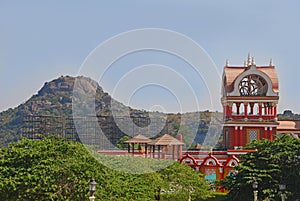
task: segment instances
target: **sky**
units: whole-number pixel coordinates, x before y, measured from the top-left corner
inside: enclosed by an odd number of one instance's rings
[[[295,113],[300,113],[300,95],[297,82],[300,74],[299,62],[300,32],[300,1],[288,1],[266,0],[241,1],[235,0],[222,1],[212,0],[189,0],[185,1],[169,0],[149,0],[71,1],[29,1],[0,0],[0,112],[15,107],[27,100],[41,88],[45,82],[50,81],[62,75],[76,76],[81,74],[84,64],[101,44],[118,35],[132,31],[152,28],[172,31],[181,34],[197,43],[212,61],[211,68],[216,68],[217,73],[211,76],[200,76],[182,59],[166,52],[151,50],[146,50],[125,55],[111,64],[103,77],[98,80],[104,90],[120,101],[135,108],[168,112],[182,112],[200,110],[206,110],[221,111],[220,99],[221,95],[221,86],[216,90],[211,90],[207,84],[212,81],[219,84],[223,69],[227,57],[231,65],[242,65],[249,52],[254,56],[257,65],[268,65],[271,57],[279,77],[280,89],[279,114],[287,109],[291,110]],[[196,108],[192,103],[195,98],[199,103]],[[130,90],[126,87],[134,85]],[[148,80],[143,85],[142,80]]]

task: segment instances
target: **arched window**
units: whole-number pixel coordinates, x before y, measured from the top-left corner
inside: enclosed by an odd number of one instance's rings
[[[253,113],[254,115],[258,115],[259,111],[259,108],[258,103],[255,103],[253,107]]]
[[[267,92],[268,86],[266,81],[261,76],[253,74],[252,74],[244,77],[239,84],[239,90],[241,95],[244,96],[265,96]]]
[[[228,166],[233,167],[234,167],[238,166],[238,162],[236,160],[232,159],[228,162]]]
[[[244,103],[240,103],[240,109],[239,107],[240,114],[245,115],[244,112]]]
[[[232,114],[236,115],[237,113],[237,107],[235,102],[232,106]]]
[[[216,166],[216,161],[212,159],[208,159],[206,162],[206,165],[212,166]]]

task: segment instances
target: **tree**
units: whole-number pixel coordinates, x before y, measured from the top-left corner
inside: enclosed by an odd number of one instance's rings
[[[32,140],[24,139],[16,143],[12,143],[6,148],[0,149],[0,200],[31,200],[87,200],[88,196],[88,184],[91,177],[93,176],[99,185],[97,186],[96,196],[102,200],[143,200],[145,201],[154,199],[153,180],[151,177],[155,177],[155,174],[143,175],[133,175],[116,171],[108,168],[97,161],[85,148],[82,144],[54,137],[50,137],[39,140]]]
[[[253,141],[245,148],[256,150],[255,152],[249,153],[241,157],[241,161],[236,169],[239,172],[235,175],[230,175],[221,183],[230,191],[228,195],[229,200],[238,200],[249,201],[253,199],[253,194],[252,183],[256,180],[259,184],[259,198],[262,200],[270,200],[279,199],[280,192],[279,191],[279,184],[286,184],[287,186],[286,193],[288,197],[288,200],[294,200],[299,197],[298,192],[300,184],[299,182],[300,178],[300,140],[285,135],[276,138],[272,143],[270,140]]]
[[[132,138],[129,136],[125,136],[123,137],[117,142],[116,147],[119,149],[127,149],[128,148],[128,144],[124,143],[126,141]]]
[[[177,163],[174,164],[164,169],[160,173],[162,174],[163,180],[168,183],[162,188],[165,197],[170,199],[174,201],[179,200],[177,201],[187,200],[189,201],[193,199],[200,198],[206,198],[210,197],[209,187],[208,185],[200,173],[194,170],[188,166]]]
[[[190,167],[176,163],[165,170],[161,169],[172,162],[168,160],[155,160],[138,157],[124,156],[124,157],[100,155],[91,151],[94,147],[87,147],[80,143],[54,137],[47,137],[40,140],[35,140],[23,139],[15,143],[11,143],[7,148],[0,148],[0,200],[14,201],[49,200],[73,200],[80,201],[87,200],[89,195],[88,188],[88,183],[93,176],[98,184],[95,194],[98,200],[113,201],[127,201],[131,200],[148,201],[152,201],[157,200],[162,189],[169,189],[173,186],[182,187],[177,189],[173,194],[177,195],[189,192],[192,196],[197,195],[204,197],[208,194],[207,187],[204,181],[197,172],[193,171]],[[134,172],[146,172],[143,174],[131,174],[127,172],[128,168],[123,170],[119,166],[127,167]],[[98,162],[100,161],[106,161],[106,163]],[[170,180],[166,179],[170,176]]]
[[[178,134],[182,134],[184,143],[185,143],[187,149],[194,149],[196,146],[195,141],[194,143],[195,138],[195,134],[192,133],[192,132],[186,125],[182,124],[175,124],[174,126],[173,124],[173,128],[178,131],[177,132]]]
[[[90,178],[97,167],[97,162],[93,158],[89,156],[83,146],[78,143],[72,142],[65,140],[59,140],[56,138],[43,138],[45,139],[35,141],[24,139],[16,143],[12,143],[6,148],[2,148],[0,151],[1,158],[0,163],[0,200],[85,200],[88,191],[86,187]],[[97,177],[98,182],[103,178]]]

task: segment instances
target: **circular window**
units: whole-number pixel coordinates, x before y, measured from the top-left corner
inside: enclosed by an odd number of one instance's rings
[[[241,95],[244,96],[265,96],[267,91],[267,85],[266,81],[260,76],[258,75],[248,75],[244,77],[239,84],[239,90]]]

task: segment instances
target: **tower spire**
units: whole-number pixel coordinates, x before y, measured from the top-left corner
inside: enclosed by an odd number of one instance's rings
[[[244,67],[247,67],[247,64],[245,59],[244,62]]]
[[[226,67],[230,66],[229,65],[229,61],[230,60],[226,59]]]
[[[269,66],[273,66],[273,62],[271,57],[270,61]]]
[[[251,57],[249,52],[248,55],[247,66],[250,66],[251,64]]]
[[[255,66],[256,64],[255,65],[255,60],[253,56],[252,58],[251,65]]]

